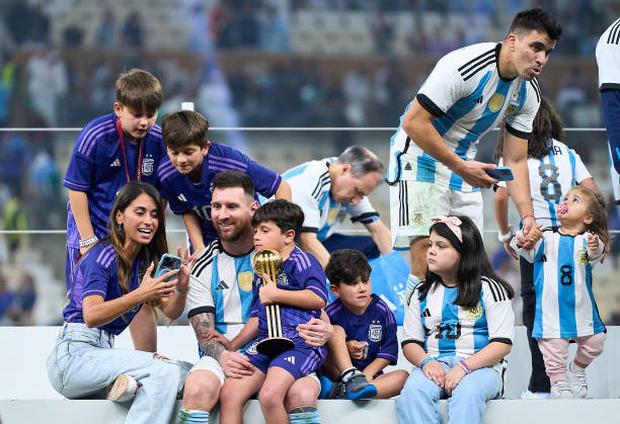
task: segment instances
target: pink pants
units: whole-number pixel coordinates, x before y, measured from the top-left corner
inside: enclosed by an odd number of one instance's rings
[[[543,356],[546,372],[552,385],[561,380],[566,381],[568,350],[570,339],[548,338],[538,340],[538,345]],[[574,338],[577,344],[577,349],[574,360],[584,365],[588,365],[598,356],[602,353],[606,334],[604,333],[599,333],[594,335]]]

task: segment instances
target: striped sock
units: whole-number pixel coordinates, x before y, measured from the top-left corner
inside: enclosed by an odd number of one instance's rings
[[[290,424],[320,424],[320,418],[319,413],[316,407],[301,407],[291,410],[288,415]]]
[[[179,412],[179,424],[202,424],[209,423],[209,419],[210,413],[205,411],[195,410],[191,410],[181,409]]]

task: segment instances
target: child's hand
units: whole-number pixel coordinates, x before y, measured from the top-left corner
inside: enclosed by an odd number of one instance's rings
[[[270,304],[277,303],[277,300],[280,289],[278,289],[276,284],[271,280],[267,274],[263,274],[262,278],[264,282],[259,289],[259,298],[262,304]]]
[[[599,247],[599,239],[598,235],[590,233],[588,233],[587,236],[587,249],[592,252],[597,251]]]
[[[365,343],[355,340],[350,340],[346,342],[347,348],[349,352],[351,358],[356,360],[360,360],[364,359],[364,351],[367,345]]]
[[[447,395],[451,395],[452,392],[460,382],[466,374],[464,369],[460,365],[456,365],[448,371],[445,376],[445,380],[444,389]]]
[[[444,388],[446,371],[443,366],[439,361],[435,360],[431,360],[425,364],[422,370],[427,378],[429,379],[439,386],[439,387]]]

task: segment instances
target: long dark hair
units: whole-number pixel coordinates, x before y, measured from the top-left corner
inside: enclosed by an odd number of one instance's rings
[[[158,227],[154,236],[150,243],[146,246],[142,247],[141,251],[137,257],[141,262],[139,269],[139,275],[143,274],[151,261],[157,262],[162,255],[168,251],[166,238],[164,210],[163,204],[159,192],[151,185],[147,183],[138,181],[132,181],[123,186],[117,195],[109,217],[108,225],[109,229],[109,234],[105,240],[109,242],[113,247],[118,257],[117,269],[120,287],[126,294],[129,290],[129,279],[131,270],[133,263],[128,257],[124,247],[126,239],[124,230],[121,226],[116,224],[116,214],[125,210],[139,195],[143,193],[151,197],[157,206],[158,212]]]
[[[463,241],[461,242],[445,223],[436,223],[431,226],[429,233],[434,232],[438,235],[447,239],[450,243],[461,255],[457,269],[458,295],[454,303],[465,308],[474,308],[480,300],[480,296],[482,284],[481,278],[485,277],[497,281],[508,293],[509,299],[515,295],[511,286],[499,277],[493,270],[485,251],[481,235],[472,220],[464,216],[456,216],[463,222],[460,226]],[[441,277],[427,269],[425,279],[419,286],[419,299],[423,300],[434,286],[442,283]]]
[[[538,111],[533,122],[533,128],[532,133],[528,141],[528,157],[538,159],[540,159],[547,155],[552,145],[552,140],[564,141],[565,137],[563,128],[564,126],[562,119],[551,103],[547,98],[542,97]],[[503,145],[506,130],[504,124],[500,128],[496,149],[493,155],[493,159],[497,161],[503,156]]]
[[[576,186],[570,189],[575,190],[586,196],[587,197],[586,201],[588,202],[587,211],[592,217],[592,223],[587,226],[587,230],[599,236],[605,247],[605,251],[609,253],[610,247],[610,236],[609,236],[605,201],[604,197],[599,193],[593,191],[588,188],[581,186]]]

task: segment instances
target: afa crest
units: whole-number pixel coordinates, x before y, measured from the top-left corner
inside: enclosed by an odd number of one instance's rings
[[[152,158],[145,158],[142,162],[142,168],[141,173],[146,176],[150,176],[153,172],[154,164],[154,159]]]
[[[466,318],[473,321],[477,320],[481,318],[483,313],[483,309],[481,304],[479,301],[478,304],[475,306],[471,308],[466,311]]]
[[[381,341],[382,337],[382,326],[379,324],[372,324],[369,326],[368,335],[368,339],[373,342],[377,342]]]
[[[587,250],[585,249],[579,249],[577,252],[577,258],[579,265],[583,266],[587,264],[588,263],[588,259]]]
[[[239,273],[237,278],[239,287],[242,291],[246,292],[250,292],[252,290],[252,286],[254,275],[252,272],[246,272],[248,271]]]

